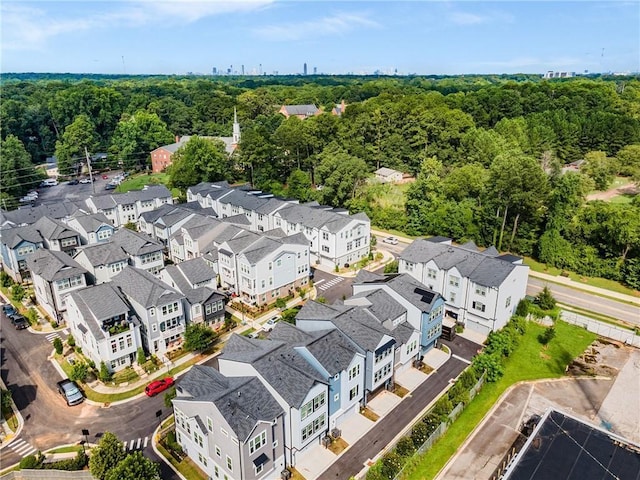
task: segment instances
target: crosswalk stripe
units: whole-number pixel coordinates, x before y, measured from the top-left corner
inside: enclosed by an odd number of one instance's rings
[[[132,450],[133,448],[133,447],[135,440],[131,440],[130,447],[129,445],[129,450]]]
[[[70,334],[69,333],[69,332],[66,328],[61,331],[66,335]]]
[[[144,439],[143,448],[146,448],[148,443],[148,437],[145,437]]]
[[[35,448],[31,447],[31,449],[26,451],[27,452],[22,453],[23,457],[25,457],[36,453],[38,451]]]
[[[140,438],[138,438],[136,446],[136,449],[139,449],[141,444],[142,439]]]
[[[326,281],[326,279],[321,279],[313,283],[316,285],[316,286],[320,284],[321,283]]]

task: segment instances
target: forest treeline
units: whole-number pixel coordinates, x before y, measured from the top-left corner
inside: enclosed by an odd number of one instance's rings
[[[200,180],[250,181],[259,188],[294,197],[367,212],[375,225],[418,235],[445,235],[536,257],[546,263],[587,274],[616,279],[640,289],[640,202],[637,197],[630,203],[584,202],[589,190],[606,188],[616,174],[640,178],[640,79],[631,77],[581,78],[547,81],[531,76],[405,77],[209,77],[37,78],[13,76],[3,78],[0,123],[3,143],[2,168],[8,175],[1,194],[11,199],[24,192],[24,178],[30,173],[24,162],[39,163],[55,153],[61,173],[70,172],[87,153],[108,152],[110,161],[131,169],[149,164],[149,151],[182,135],[230,136],[235,108],[242,128],[241,146],[232,159],[198,139],[178,156],[172,171],[172,184],[181,188]],[[386,188],[366,181],[373,171],[384,165],[416,176],[401,207],[381,203]],[[276,113],[282,104],[315,104],[327,113],[304,120]],[[563,165],[584,160],[579,172],[562,174]],[[348,106],[343,116],[330,115],[332,107],[344,100]]]

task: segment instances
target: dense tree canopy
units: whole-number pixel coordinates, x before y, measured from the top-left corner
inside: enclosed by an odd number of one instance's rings
[[[230,166],[229,157],[225,150],[222,142],[194,136],[175,152],[172,157],[172,164],[169,168],[170,186],[184,189],[203,181],[208,181],[212,182],[224,180],[230,177]]]

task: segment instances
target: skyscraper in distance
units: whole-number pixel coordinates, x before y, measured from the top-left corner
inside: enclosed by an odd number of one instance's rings
[[[306,77],[307,73],[307,63],[304,63],[303,68],[303,75],[305,75]]]

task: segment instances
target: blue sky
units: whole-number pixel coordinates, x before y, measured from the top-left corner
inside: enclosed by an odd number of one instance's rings
[[[212,0],[193,1],[163,0],[47,1],[1,0],[1,72],[49,72],[159,74],[211,73],[212,68],[241,70],[243,64],[246,74],[264,72],[301,73],[305,61],[311,74],[316,66],[319,73],[372,73],[377,70],[387,73],[448,74],[483,73],[542,73],[548,70],[584,72],[640,72],[640,0],[622,1],[494,1],[346,1],[238,0],[231,2]]]

